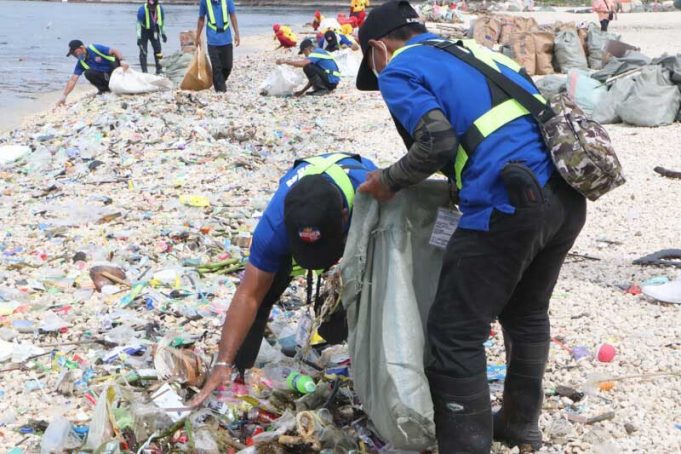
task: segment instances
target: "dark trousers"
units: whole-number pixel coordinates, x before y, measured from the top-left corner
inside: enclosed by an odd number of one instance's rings
[[[328,73],[318,65],[311,63],[309,63],[302,68],[306,76],[311,83],[315,91],[320,90],[332,90],[336,88],[337,84],[332,84],[329,80]]]
[[[271,310],[274,304],[278,302],[281,296],[290,284],[291,280],[292,261],[290,257],[276,274],[273,282],[269,290],[265,296],[259,308],[254,321],[236,356],[234,363],[238,370],[243,370],[251,368],[254,364],[260,349],[264,334]]]
[[[291,273],[292,269],[292,260],[289,256],[281,268],[275,275],[273,283],[264,298],[259,308],[254,321],[236,356],[234,363],[237,368],[242,371],[253,367],[261,346],[267,324],[273,305],[277,303],[282,295],[288,287],[292,279]],[[346,311],[341,307],[334,312],[318,329],[318,333],[330,344],[338,344],[346,340],[348,331],[346,316]],[[315,304],[315,312],[318,313],[322,302],[322,297]]]
[[[498,318],[504,330],[513,342],[530,343],[547,342],[550,338],[550,325],[548,315],[549,301],[564,260],[583,226],[586,216],[585,198],[568,186],[556,173],[543,189],[544,200],[516,210],[511,216],[494,210],[488,233],[457,228],[448,244],[439,281],[437,294],[428,319],[428,336],[434,359],[428,370],[454,378],[474,377],[486,371],[486,360],[483,344],[488,338],[491,322]]]
[[[111,70],[107,72],[98,71],[91,69],[86,70],[84,74],[86,78],[91,84],[97,88],[99,94],[110,91],[109,86],[109,82],[111,74],[116,68],[120,66],[119,60],[116,60]]]
[[[162,69],[161,61],[163,57],[159,32],[153,29],[148,30],[143,28],[141,31],[140,54],[139,55],[142,72],[147,73],[147,56],[148,44],[150,41],[154,52],[154,56],[156,68],[156,74],[160,73]]]
[[[208,54],[211,62],[213,75],[213,84],[216,92],[226,92],[226,83],[232,70],[233,64],[233,44],[229,44],[224,46],[208,46]]]
[[[606,19],[600,21],[601,29],[602,32],[607,32],[608,30],[608,26],[610,21]]]

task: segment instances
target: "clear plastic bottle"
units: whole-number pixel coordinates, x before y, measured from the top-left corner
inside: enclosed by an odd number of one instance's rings
[[[313,393],[316,389],[316,385],[310,376],[302,374],[298,371],[292,368],[284,366],[269,366],[264,369],[266,378],[270,381],[273,388],[282,389],[287,389],[297,391],[302,394]]]

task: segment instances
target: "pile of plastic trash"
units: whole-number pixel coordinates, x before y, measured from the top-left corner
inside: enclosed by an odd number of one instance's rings
[[[363,123],[341,122],[331,128],[319,111],[353,112],[360,96],[351,85],[326,98],[277,98],[260,96],[256,88],[273,66],[274,55],[239,58],[230,82],[232,87],[245,87],[236,104],[211,91],[195,92],[165,91],[144,95],[90,97],[32,119],[28,125],[0,136],[0,216],[7,220],[0,232],[0,398],[0,443],[12,453],[88,449],[100,452],[168,452],[173,449],[194,452],[255,452],[255,445],[277,452],[305,452],[333,449],[377,451],[383,444],[371,427],[353,391],[347,347],[316,345],[295,361],[290,357],[306,342],[307,310],[303,308],[304,288],[294,283],[275,307],[257,365],[230,388],[218,391],[201,410],[185,407],[200,388],[217,348],[221,326],[247,257],[252,233],[282,174],[299,158],[330,150],[354,152],[377,159],[354,140],[356,135],[385,121],[382,116]]]

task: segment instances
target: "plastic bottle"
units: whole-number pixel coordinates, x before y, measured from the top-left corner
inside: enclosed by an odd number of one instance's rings
[[[274,366],[265,368],[265,375],[271,383],[273,388],[294,390],[304,394],[313,393],[316,389],[316,385],[311,377],[307,375],[304,375],[292,368],[283,366]]]

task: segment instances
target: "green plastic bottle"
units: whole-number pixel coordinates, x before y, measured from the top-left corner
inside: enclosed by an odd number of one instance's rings
[[[316,385],[311,377],[307,375],[304,375],[297,371],[292,370],[288,376],[286,380],[288,387],[292,390],[298,391],[302,394],[314,393],[316,389]]]

